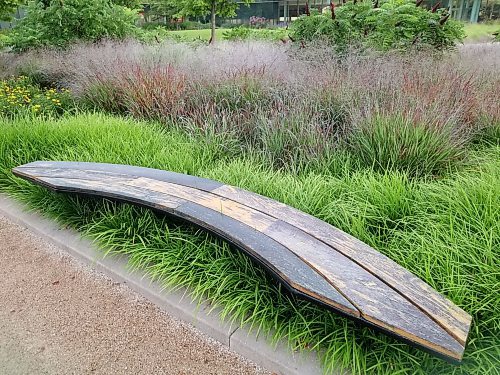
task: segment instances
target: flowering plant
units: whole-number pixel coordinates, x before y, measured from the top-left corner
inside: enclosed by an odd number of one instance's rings
[[[250,26],[258,28],[265,28],[267,25],[267,20],[265,17],[251,16],[249,20]]]
[[[72,100],[69,90],[65,89],[60,90],[53,88],[49,88],[43,89],[34,84],[27,76],[20,76],[19,77],[0,81],[0,115],[13,115],[21,113],[46,114],[61,114],[70,104]]]

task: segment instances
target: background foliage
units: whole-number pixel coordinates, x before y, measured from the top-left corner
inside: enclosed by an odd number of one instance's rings
[[[0,21],[9,21],[12,17],[14,12],[19,5],[25,1],[23,0],[0,0]]]
[[[137,11],[113,3],[109,0],[68,0],[62,1],[56,0],[44,1],[36,0],[30,2],[27,9],[27,14],[15,27],[11,34],[11,42],[14,49],[19,51],[37,47],[47,46],[66,47],[72,42],[79,40],[86,41],[95,41],[105,38],[122,38],[126,36],[135,34],[136,30]]]
[[[349,2],[335,9],[333,18],[331,13],[320,14],[313,12],[311,16],[304,15],[292,23],[292,35],[294,39],[306,41],[322,40],[333,45],[338,52],[344,52],[350,46],[366,46],[382,51],[394,49],[403,49],[429,47],[440,50],[449,49],[464,38],[463,25],[459,22],[448,18],[447,9],[440,9],[433,12],[426,9],[421,6],[416,6],[414,2],[409,0],[395,0],[381,1],[379,6],[374,9],[373,2],[365,0],[357,3]]]

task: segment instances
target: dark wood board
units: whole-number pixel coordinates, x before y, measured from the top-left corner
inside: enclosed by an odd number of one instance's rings
[[[453,361],[461,361],[470,324],[470,316],[405,269],[362,242],[322,221],[293,208],[254,193],[206,179],[170,172],[130,166],[71,162],[35,162],[13,169],[16,175],[58,191],[90,194],[129,202],[157,209],[188,221],[206,229],[227,240],[264,266],[291,291],[413,344]]]
[[[291,207],[262,196],[237,188],[226,185],[215,189],[213,193],[238,202],[244,202],[253,208],[290,224],[310,234],[343,254],[378,277],[409,300],[416,304],[437,322],[449,333],[463,345],[465,345],[471,322],[471,316],[443,296],[410,272],[379,252],[352,236],[317,218]]]

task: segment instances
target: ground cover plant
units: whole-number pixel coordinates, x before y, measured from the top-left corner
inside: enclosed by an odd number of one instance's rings
[[[131,268],[139,268],[171,287],[186,286],[195,298],[208,298],[214,306],[222,306],[225,319],[233,319],[278,339],[284,338],[297,350],[318,349],[322,354],[326,373],[344,367],[356,374],[430,374],[494,374],[498,367],[499,349],[497,339],[500,327],[499,269],[500,229],[500,146],[497,138],[479,137],[467,148],[468,164],[439,178],[414,179],[410,174],[397,171],[378,172],[353,163],[333,171],[325,168],[295,173],[276,170],[265,158],[250,154],[228,157],[220,138],[189,135],[181,129],[167,128],[157,123],[145,123],[97,114],[82,114],[55,120],[24,116],[0,120],[0,190],[10,194],[96,239],[108,253],[128,254]],[[14,177],[9,169],[17,165],[42,159],[111,162],[159,168],[211,178],[261,193],[310,213],[358,237],[410,270],[473,315],[473,323],[463,365],[456,367],[366,328],[357,327],[347,320],[314,305],[281,293],[280,287],[260,268],[239,252],[229,248],[225,243],[191,227],[175,223],[146,209],[102,200],[55,194]],[[340,153],[335,156],[340,165],[345,161]]]

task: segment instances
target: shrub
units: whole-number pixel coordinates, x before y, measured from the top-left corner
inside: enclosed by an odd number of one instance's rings
[[[223,38],[226,40],[246,40],[250,39],[255,40],[262,40],[277,41],[287,39],[287,31],[284,29],[269,29],[251,28],[244,26],[239,26],[228,30],[223,33]]]
[[[110,0],[64,0],[66,1],[51,0],[47,6],[45,1],[36,0],[29,3],[26,16],[16,26],[13,31],[11,44],[16,51],[45,46],[65,47],[70,43],[76,40],[95,41],[105,38],[123,38],[136,33],[136,27],[137,11],[118,5],[113,4]]]
[[[20,77],[8,80],[4,80],[0,81],[0,116],[12,116],[18,114],[24,114],[28,113],[37,115],[42,114],[61,114],[70,107],[72,100],[71,96],[68,90],[64,89],[58,90],[54,88],[43,89],[33,84],[29,78],[21,75]]]
[[[494,33],[493,32],[494,41],[496,42],[500,42],[500,29],[498,30]]]
[[[154,43],[158,43],[168,38],[175,38],[174,34],[172,34],[167,28],[160,26],[155,27],[157,28],[149,28],[145,29],[141,28],[136,31],[135,38],[140,41],[146,43],[150,44]]]
[[[355,45],[361,45],[383,51],[394,49],[406,50],[412,48],[422,48],[429,47],[439,50],[449,49],[464,39],[463,26],[460,22],[450,19],[446,9],[433,10],[429,11],[409,0],[389,0],[380,3],[380,7],[374,8],[371,1],[351,2],[339,7],[332,14],[322,14],[314,13],[310,16],[302,16],[292,24],[293,38],[304,41],[323,40],[333,45],[338,52],[345,52],[348,46]]]
[[[351,150],[365,166],[381,172],[393,170],[401,171],[413,177],[418,177],[426,175],[442,175],[463,156],[464,150],[459,143],[453,140],[450,129],[437,129],[423,124],[413,123],[401,117],[377,117],[363,125],[350,136],[349,143]]]
[[[11,39],[8,33],[7,33],[2,30],[0,30],[0,50],[4,49],[5,48],[11,44]]]

